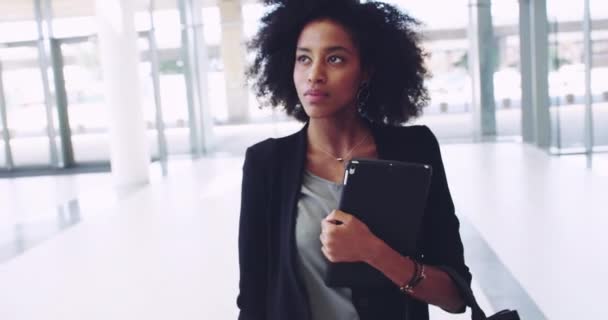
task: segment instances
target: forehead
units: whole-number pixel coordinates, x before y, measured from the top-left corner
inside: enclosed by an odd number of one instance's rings
[[[298,41],[298,47],[308,48],[309,49],[330,47],[337,46],[341,46],[350,49],[354,49],[355,46],[351,35],[345,27],[335,21],[326,19],[312,21],[305,25],[300,34]]]

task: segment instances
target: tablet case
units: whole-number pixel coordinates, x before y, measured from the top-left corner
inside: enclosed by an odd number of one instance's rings
[[[403,255],[412,255],[416,253],[416,243],[427,199],[428,190],[430,185],[432,170],[431,165],[384,160],[352,159],[345,168],[344,186],[342,195],[339,204],[339,209],[355,216],[368,226],[371,231],[394,249]],[[325,281],[328,286],[341,287],[387,287],[395,285],[379,271],[366,263],[357,262],[355,263],[331,263],[325,276]]]

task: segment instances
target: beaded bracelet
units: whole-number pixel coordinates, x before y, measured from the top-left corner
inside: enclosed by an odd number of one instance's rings
[[[414,289],[422,280],[426,278],[425,270],[425,266],[415,260],[408,257],[414,264],[414,272],[412,276],[409,281],[405,284],[399,287],[400,291],[405,294],[412,294]]]

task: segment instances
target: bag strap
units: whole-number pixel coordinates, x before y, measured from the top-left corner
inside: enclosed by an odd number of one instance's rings
[[[445,266],[438,266],[438,268],[447,273],[457,286],[465,301],[467,306],[471,307],[472,313],[472,320],[486,320],[487,318],[484,312],[478,304],[469,284],[454,270],[452,268]]]

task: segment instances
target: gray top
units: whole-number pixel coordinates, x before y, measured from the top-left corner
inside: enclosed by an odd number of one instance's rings
[[[337,209],[343,186],[317,176],[305,170],[299,199],[296,224],[296,243],[298,255],[298,270],[306,286],[312,314],[312,320],[359,320],[358,314],[352,302],[352,293],[350,288],[335,288],[326,286],[323,278],[329,262],[321,251],[321,242],[319,238],[321,231],[321,222],[332,210]]]

